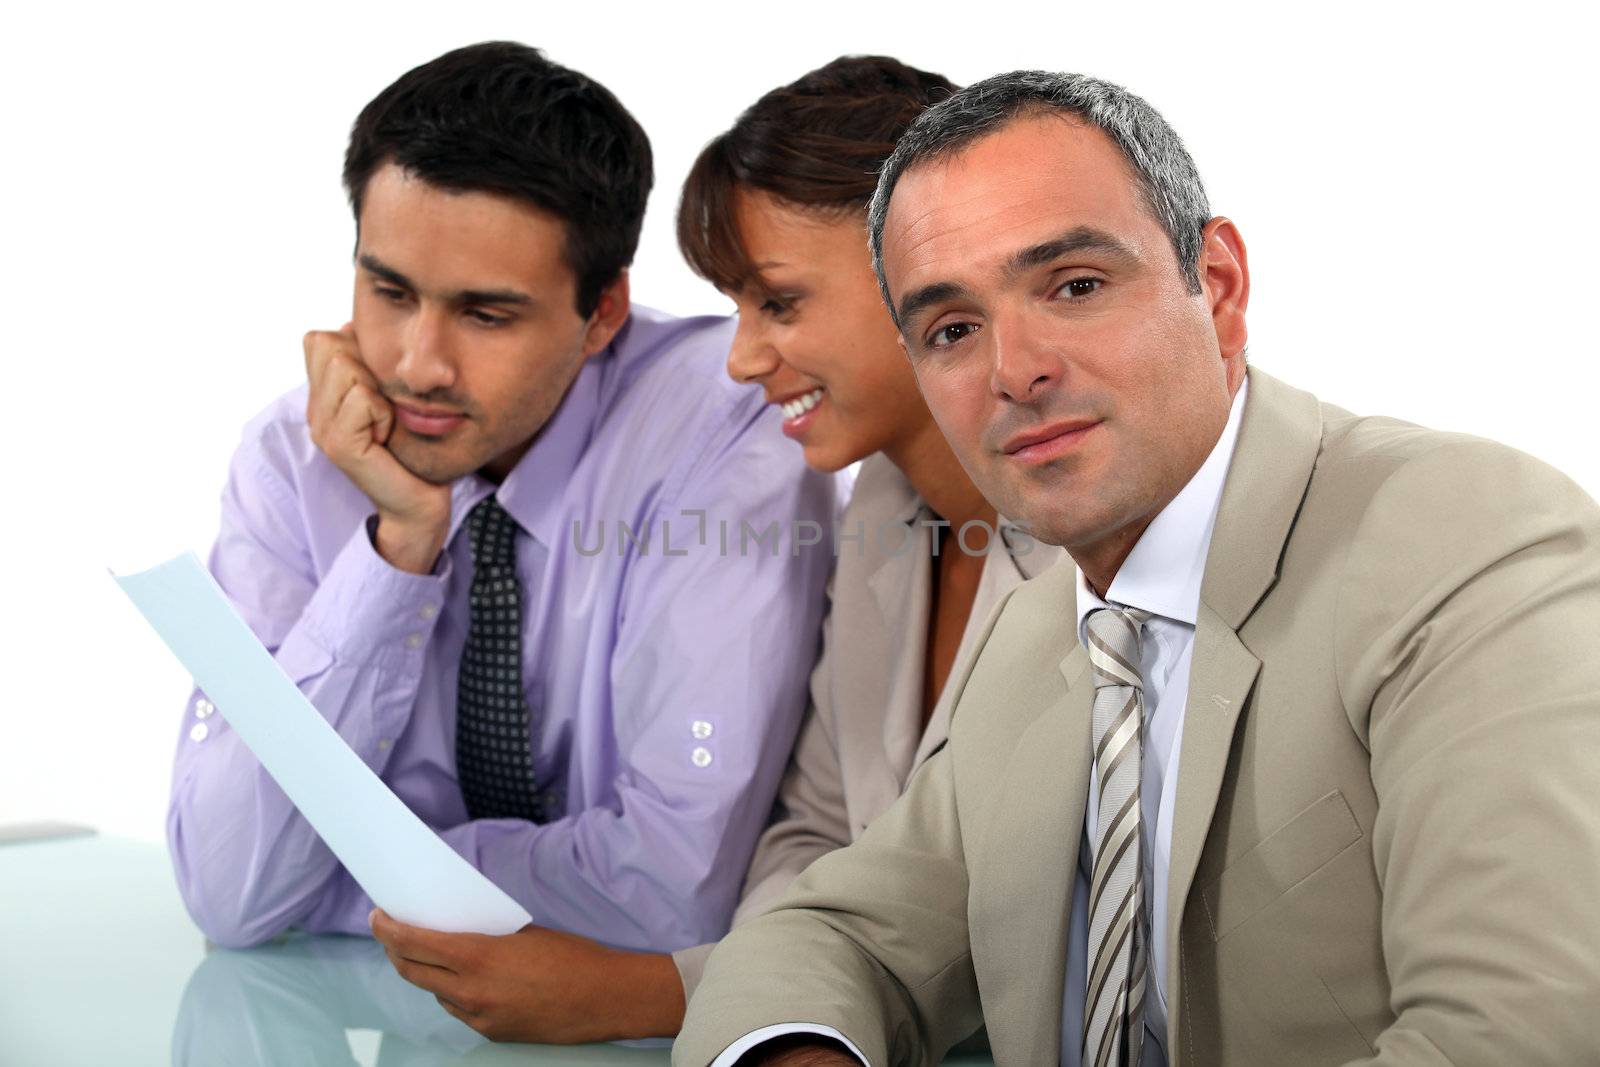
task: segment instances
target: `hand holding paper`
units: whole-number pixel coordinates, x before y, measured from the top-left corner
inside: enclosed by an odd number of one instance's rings
[[[225,594],[191,552],[117,581],[231,726],[370,897],[388,913],[408,923],[442,931],[502,934],[513,932],[532,921],[526,911],[455,852],[409,810],[359,758],[284,673],[226,599]]]

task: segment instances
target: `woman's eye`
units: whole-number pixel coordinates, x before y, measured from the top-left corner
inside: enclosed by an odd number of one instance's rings
[[[779,317],[788,313],[791,309],[791,305],[774,298],[769,298],[761,304],[759,310],[763,313],[773,317]]]

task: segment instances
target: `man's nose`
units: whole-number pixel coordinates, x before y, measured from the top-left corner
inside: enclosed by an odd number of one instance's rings
[[[727,374],[736,381],[743,383],[755,383],[773,373],[781,361],[777,351],[759,322],[753,317],[741,313],[737,320],[737,327],[727,360]]]
[[[1061,355],[1043,334],[1021,314],[993,315],[989,324],[991,359],[991,391],[998,398],[1023,403],[1032,401],[1055,380],[1061,376]]]
[[[423,302],[406,327],[402,356],[396,368],[397,375],[411,393],[421,396],[435,390],[449,388],[456,380],[456,366],[452,331],[453,317],[449,309]]]

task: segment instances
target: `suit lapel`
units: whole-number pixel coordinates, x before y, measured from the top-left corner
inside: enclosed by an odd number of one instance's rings
[[[910,536],[910,549],[901,555],[884,554],[868,583],[877,606],[882,658],[874,657],[870,667],[886,680],[881,701],[870,706],[883,708],[881,721],[870,715],[856,715],[857,720],[877,731],[872,750],[883,753],[884,784],[891,787],[890,798],[898,795],[911,770],[913,757],[922,733],[922,703],[932,572],[927,528],[917,528]]]
[[[983,954],[985,1016],[997,1062],[1055,1062],[1059,1061],[1061,1013],[1073,891],[1089,781],[1088,762],[1069,756],[1088,751],[1093,690],[1083,649],[1075,645],[1059,667],[1066,684],[1061,696],[1023,731],[1006,768],[993,810],[1004,814],[992,831],[997,840],[981,872],[974,872],[975,885],[982,885],[991,918],[973,952]]]
[[[1168,968],[1169,1050],[1181,1049],[1180,935],[1186,906],[1226,772],[1234,734],[1261,665],[1237,633],[1276,581],[1280,561],[1316,461],[1322,434],[1320,407],[1316,399],[1252,368],[1243,420],[1219,506],[1202,583],[1183,728],[1168,874],[1166,947]]]
[[[1091,691],[1087,656],[1072,638],[1075,574],[1070,566],[1042,578],[1032,589],[1018,589],[1001,615],[991,615],[977,659],[956,690],[955,732],[966,722],[973,728],[965,759],[980,760],[974,808],[968,846],[973,961],[981,983],[984,1014],[997,1062],[1054,1062],[1058,1059],[1060,1020],[1071,898],[1088,785],[1088,763],[1078,758],[1089,746]]]
[[[914,773],[926,759],[947,741],[955,699],[955,684],[963,665],[974,652],[985,624],[997,606],[1021,583],[1039,575],[1052,564],[1067,554],[1055,546],[1033,543],[1024,554],[1016,555],[1011,551],[1012,541],[1002,546],[996,546],[986,558],[983,571],[950,676],[923,731],[909,773]],[[923,588],[931,586],[931,576]],[[922,605],[926,617],[928,606]]]
[[[1197,622],[1178,770],[1177,796],[1174,806],[1168,874],[1165,987],[1168,991],[1169,1019],[1169,1048],[1178,1047],[1174,1038],[1181,995],[1177,952],[1184,908],[1200,858],[1223,781],[1238,717],[1259,671],[1260,663],[1226,624],[1202,602]]]
[[[1249,372],[1250,390],[1217,514],[1201,588],[1201,600],[1212,607],[1222,622],[1237,632],[1277,579],[1279,562],[1297,516],[1321,446],[1322,430],[1321,407],[1316,398],[1252,368]]]
[[[833,646],[836,668],[834,704],[840,739],[840,757],[849,787],[852,829],[886,810],[898,797],[909,774],[921,729],[920,702],[929,599],[929,562],[926,547],[927,529],[915,526],[921,503],[904,475],[880,453],[864,462],[844,524],[849,529],[859,520],[864,531],[864,542],[842,548],[836,576]],[[893,523],[911,524],[910,541],[901,552],[885,549],[896,544]]]

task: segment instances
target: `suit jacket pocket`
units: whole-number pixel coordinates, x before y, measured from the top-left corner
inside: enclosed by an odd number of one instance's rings
[[[1214,941],[1219,941],[1364,837],[1361,828],[1341,792],[1335,790],[1321,797],[1236,860],[1202,890],[1202,901]]]

